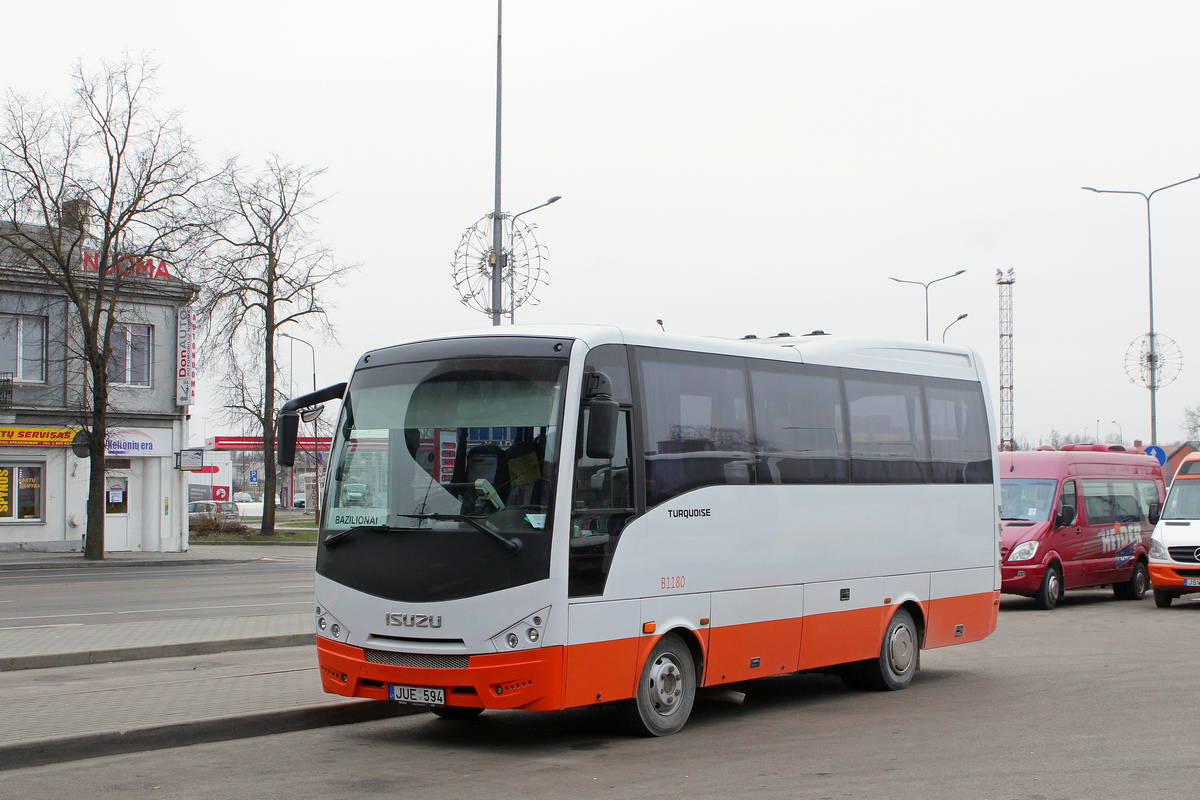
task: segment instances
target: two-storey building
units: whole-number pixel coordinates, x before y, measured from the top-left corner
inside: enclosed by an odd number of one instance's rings
[[[0,251],[0,549],[80,550],[86,525],[88,478],[94,464],[71,448],[77,433],[86,426],[89,388],[88,366],[80,354],[78,318],[65,292],[41,271],[8,252]],[[178,551],[187,549],[186,480],[176,466],[175,453],[186,446],[186,415],[194,390],[190,304],[197,287],[176,277],[165,261],[123,262],[122,267],[138,278],[122,286],[108,379],[110,387],[110,428],[106,437],[105,482],[105,551]]]

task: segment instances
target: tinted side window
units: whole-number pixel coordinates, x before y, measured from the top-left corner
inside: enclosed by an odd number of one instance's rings
[[[1117,520],[1118,507],[1110,491],[1109,482],[1104,479],[1082,479],[1081,486],[1086,512],[1086,520],[1088,524],[1095,525],[1111,524]]]
[[[753,463],[749,445],[749,415],[744,361],[740,358],[637,348],[637,361],[645,408],[644,418],[647,506],[653,506],[684,492],[710,485],[751,483]]]
[[[992,451],[981,386],[970,382],[931,378],[925,378],[924,384],[929,420],[931,463],[931,478],[934,483],[992,483]]]
[[[625,346],[613,344],[600,346],[590,349],[585,359],[585,370],[590,371],[597,371],[605,373],[611,381],[613,398],[619,403],[628,404],[632,402],[632,395],[630,384],[628,360]]]
[[[756,432],[757,475],[759,482],[781,484],[846,483],[850,475],[841,384],[837,369],[751,361],[750,376],[754,405]]]
[[[924,421],[925,414],[919,377],[894,375],[854,370],[844,372],[850,424],[851,480],[856,483],[923,483],[929,481],[929,450]]]

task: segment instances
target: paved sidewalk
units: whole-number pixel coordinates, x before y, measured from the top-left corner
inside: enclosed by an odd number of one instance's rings
[[[0,629],[0,672],[203,654],[313,644],[315,637],[314,616],[310,613],[232,617],[138,621],[106,624],[30,626]]]
[[[99,568],[223,564],[257,560],[267,557],[284,555],[291,552],[315,554],[315,544],[297,544],[283,543],[276,546],[266,543],[256,543],[249,545],[193,544],[189,551],[180,553],[144,552],[107,552],[103,560],[89,562],[78,552],[48,552],[0,550],[0,570],[80,568]]]
[[[300,647],[0,673],[0,771],[85,758],[248,737],[418,713],[394,703],[341,698],[322,692],[314,645]]]

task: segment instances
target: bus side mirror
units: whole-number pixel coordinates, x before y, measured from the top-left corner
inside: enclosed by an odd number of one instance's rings
[[[277,460],[282,466],[289,467],[294,466],[297,437],[300,420],[299,414],[294,411],[281,411],[278,417],[277,438],[276,444],[277,454]]]
[[[610,460],[616,455],[616,442],[620,407],[615,400],[598,398],[590,401],[588,427],[586,435],[585,452],[587,457],[602,460]]]
[[[1076,510],[1073,506],[1067,505],[1063,505],[1060,509],[1056,518],[1056,527],[1061,527],[1070,525],[1075,521],[1076,515]]]
[[[1161,513],[1161,505],[1157,502],[1150,502],[1148,510],[1148,521],[1153,525],[1159,521]]]

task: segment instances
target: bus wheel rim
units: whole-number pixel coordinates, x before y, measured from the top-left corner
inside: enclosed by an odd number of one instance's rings
[[[898,625],[890,637],[888,652],[890,664],[894,672],[898,674],[904,674],[912,665],[915,652],[915,641],[911,629],[906,625]]]
[[[679,702],[683,694],[683,676],[679,664],[671,654],[667,653],[662,655],[654,662],[648,678],[649,696],[655,711],[662,716],[669,716],[679,708]]]

